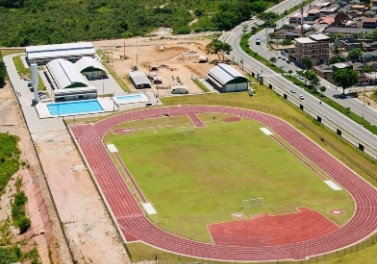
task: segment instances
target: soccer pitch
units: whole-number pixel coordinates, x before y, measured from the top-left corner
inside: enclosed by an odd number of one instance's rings
[[[248,216],[263,213],[278,214],[295,212],[298,207],[308,207],[321,213],[339,225],[344,224],[354,213],[354,202],[346,191],[334,191],[325,184],[322,179],[272,138],[264,134],[260,129],[262,125],[254,121],[246,120],[228,123],[221,121],[221,115],[202,114],[198,117],[206,123],[205,127],[193,128],[190,121],[186,116],[156,118],[158,119],[134,121],[123,124],[118,128],[130,128],[135,130],[131,133],[113,135],[110,131],[105,138],[105,144],[115,144],[123,161],[128,168],[147,199],[157,209],[157,214],[149,216],[150,220],[163,229],[181,236],[200,241],[212,242],[206,226],[214,223],[232,221],[231,213],[243,212]],[[264,207],[246,209],[242,208],[242,200],[259,197],[264,198]],[[335,209],[342,210],[343,214],[335,216],[328,212]]]

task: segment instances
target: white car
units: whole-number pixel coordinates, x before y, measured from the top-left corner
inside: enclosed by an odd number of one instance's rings
[[[289,90],[292,92],[290,93],[296,93],[296,90],[294,89]]]
[[[304,98],[304,96],[303,95],[299,95],[299,99],[303,100]]]

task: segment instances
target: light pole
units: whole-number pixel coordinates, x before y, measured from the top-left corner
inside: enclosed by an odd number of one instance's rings
[[[103,84],[103,86],[102,89],[103,87],[102,92],[103,90],[102,96],[104,96],[104,75],[102,73],[102,77],[103,83],[102,81]]]

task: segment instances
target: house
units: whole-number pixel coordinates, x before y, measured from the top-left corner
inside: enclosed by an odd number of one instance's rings
[[[209,70],[207,75],[208,81],[214,88],[223,93],[226,92],[231,92],[244,91],[248,90],[249,84],[249,80],[242,74],[232,67],[228,65],[223,63],[219,63],[218,65]]]
[[[319,24],[323,24],[332,25],[335,21],[335,17],[333,16],[324,16],[322,17],[318,19],[317,19],[316,23]]]
[[[302,65],[303,58],[309,58],[314,66],[317,65],[322,64],[327,62],[329,58],[329,42],[330,38],[323,34],[314,34],[307,37],[297,38],[295,40],[295,56],[296,56],[295,60],[297,65]]]
[[[307,16],[306,20],[309,21],[315,21],[315,20],[320,18],[321,14],[321,9],[317,7],[314,7],[309,10],[308,9]]]
[[[312,70],[316,72],[318,76],[323,77],[321,78],[325,79],[329,81],[332,81],[332,67],[328,65],[324,64],[320,64],[322,65],[313,66],[312,69]]]
[[[298,13],[291,14],[289,17],[289,23],[292,24],[300,24],[301,22],[301,13],[297,12]],[[306,19],[308,15],[307,13],[303,13],[303,20],[307,20]]]
[[[328,6],[330,7],[325,7],[321,8],[321,13],[324,14],[332,14],[336,12],[339,8],[339,5],[333,4],[335,5]]]
[[[360,20],[363,28],[372,29],[376,29],[377,25],[377,20],[376,18],[366,17],[361,17],[361,19]]]

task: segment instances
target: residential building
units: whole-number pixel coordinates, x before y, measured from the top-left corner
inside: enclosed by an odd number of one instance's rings
[[[361,17],[361,23],[363,28],[372,29],[376,29],[377,25],[377,20],[376,18],[366,17]]]
[[[295,48],[296,64],[302,65],[302,60],[306,57],[311,60],[313,65],[317,65],[322,64],[327,62],[329,58],[329,37],[323,34],[313,34],[308,37],[296,38],[295,41]]]

